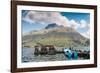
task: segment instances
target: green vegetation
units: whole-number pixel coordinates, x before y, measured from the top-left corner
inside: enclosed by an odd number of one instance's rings
[[[81,42],[77,41],[75,41],[72,39],[68,37],[64,37],[60,38],[48,37],[50,38],[42,38],[32,39],[29,41],[28,39],[24,44],[23,42],[23,46],[28,46],[33,47],[37,44],[35,43],[40,43],[44,45],[53,45],[57,47],[72,47],[70,46],[75,47],[80,45],[81,46],[85,46],[84,42],[83,44],[84,41],[82,40]]]
[[[53,45],[57,47],[85,47],[90,45],[90,39],[86,38],[76,31],[74,29],[70,28],[66,27],[68,28],[62,27],[54,27],[55,25],[55,24],[51,26],[53,26],[52,29],[50,25],[49,27],[51,28],[46,29],[48,28],[41,30],[37,31],[33,31],[30,35],[30,33],[29,31],[27,35],[23,35],[22,39],[23,43],[22,42],[23,46],[24,47],[34,47],[34,46],[38,44],[36,43],[40,43],[44,45]]]

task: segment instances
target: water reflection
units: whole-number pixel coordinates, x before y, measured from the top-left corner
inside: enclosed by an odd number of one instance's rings
[[[61,61],[68,60],[68,59],[65,55],[64,53],[57,54],[51,55],[34,55],[34,49],[30,48],[22,48],[22,62],[37,62],[50,61]],[[77,59],[83,60],[82,56],[81,58],[79,58]]]

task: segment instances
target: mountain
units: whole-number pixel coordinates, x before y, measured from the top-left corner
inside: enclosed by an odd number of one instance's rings
[[[46,29],[55,28],[56,27],[60,27],[55,23],[53,23],[48,25],[44,28]]]
[[[46,34],[52,32],[66,32],[64,33],[68,32],[72,32],[70,33],[75,32],[76,32],[76,30],[70,27],[65,27],[61,25],[57,25],[56,23],[51,23],[53,24],[48,24],[44,29],[38,30],[34,30],[27,33],[22,34],[25,36],[26,35],[33,35]]]
[[[36,43],[49,44],[54,45],[60,47],[76,46],[80,46],[78,45],[83,46],[88,46],[90,41],[88,41],[90,40],[86,38],[79,33],[74,29],[70,27],[66,27],[58,25],[55,23],[51,23],[53,24],[49,24],[43,29],[39,30],[35,31],[37,30],[29,32],[23,35],[23,39],[22,37],[23,42],[27,43],[23,45],[30,45],[31,43],[31,46],[36,45]]]

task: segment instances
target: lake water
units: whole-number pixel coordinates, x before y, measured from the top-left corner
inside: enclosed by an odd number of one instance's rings
[[[61,61],[68,60],[68,59],[63,53],[52,55],[36,55],[38,56],[34,55],[34,49],[30,48],[22,48],[22,62],[37,62],[50,61]],[[78,59],[82,59],[84,58],[80,58]]]

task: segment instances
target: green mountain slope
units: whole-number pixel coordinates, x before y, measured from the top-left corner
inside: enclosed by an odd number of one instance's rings
[[[90,42],[89,39],[88,39],[84,37],[79,33],[72,28],[68,27],[58,26],[54,24],[53,26],[53,23],[51,27],[50,25],[52,24],[48,25],[46,28],[36,31],[32,31],[27,33],[23,35],[22,39],[23,43],[23,47],[27,46],[32,47],[33,47],[38,43],[40,43],[44,45],[53,45],[57,47],[70,47],[85,46],[89,46]]]

